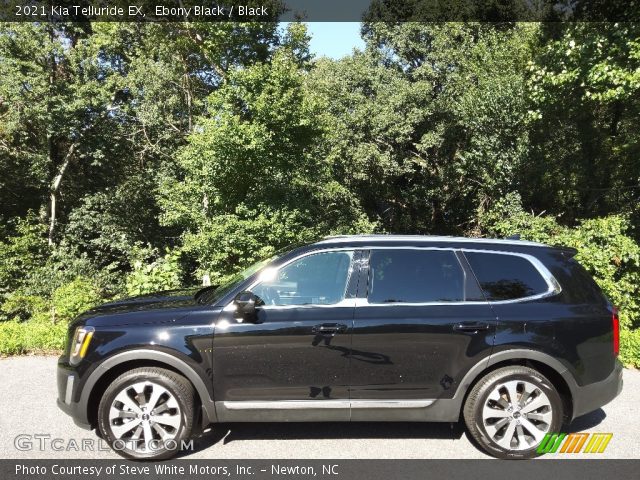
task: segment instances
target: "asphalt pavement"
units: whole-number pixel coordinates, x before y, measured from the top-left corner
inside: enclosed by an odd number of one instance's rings
[[[241,423],[217,425],[194,442],[194,450],[184,455],[185,459],[271,459],[352,458],[381,459],[436,458],[443,459],[488,458],[468,440],[462,424],[434,423]],[[95,433],[78,428],[56,405],[56,357],[24,356],[0,359],[0,458],[22,459],[35,458],[113,459],[120,458],[104,444]],[[640,397],[640,370],[624,370],[624,390],[613,402],[590,414],[577,419],[568,427],[570,432],[614,433],[605,453],[600,454],[575,454],[570,457],[625,458],[640,459],[640,417],[638,413]]]

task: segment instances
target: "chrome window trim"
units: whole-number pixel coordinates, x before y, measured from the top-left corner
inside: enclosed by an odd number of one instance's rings
[[[275,310],[273,309],[282,310],[296,309],[315,308],[352,308],[356,306],[356,302],[357,298],[344,298],[339,302],[331,304],[313,304],[291,305],[263,305],[257,308],[268,310]]]
[[[259,307],[268,309],[317,308],[380,306],[387,307],[396,306],[437,306],[460,305],[495,305],[521,303],[545,298],[556,295],[562,292],[561,286],[544,264],[534,256],[526,253],[499,250],[422,246],[392,246],[363,244],[358,246],[334,247],[328,247],[321,249],[307,251],[289,260],[278,267],[277,271],[293,262],[310,255],[329,252],[367,250],[392,250],[396,249],[415,250],[430,250],[460,252],[467,252],[517,256],[525,259],[530,262],[546,282],[548,287],[546,292],[516,299],[489,301],[490,300],[478,301],[432,302],[404,302],[382,303],[369,303],[367,297],[346,298],[335,304],[317,304],[276,306],[266,305]],[[224,311],[232,311],[236,309],[232,299],[224,308]],[[349,273],[348,284],[356,264],[352,257]],[[250,290],[261,282],[257,280],[245,289]],[[466,276],[465,266],[460,266]],[[460,265],[460,260],[456,258]]]
[[[562,290],[560,285],[543,263],[533,256],[525,253],[499,250],[475,249],[448,247],[396,246],[385,246],[375,245],[361,248],[365,250],[381,250],[401,249],[424,250],[445,250],[465,252],[496,254],[518,256],[525,259],[530,262],[542,277],[547,284],[548,290],[542,293],[514,299],[492,301],[488,300],[482,301],[430,302],[401,302],[379,303],[369,303],[367,298],[357,298],[356,306],[360,307],[367,306],[436,306],[459,305],[485,305],[489,304],[494,305],[518,303],[526,302],[543,298],[559,294]],[[464,267],[460,267],[465,271]]]

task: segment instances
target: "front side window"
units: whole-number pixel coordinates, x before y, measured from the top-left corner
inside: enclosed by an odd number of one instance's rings
[[[266,305],[286,306],[291,305],[329,305],[338,303],[345,298],[353,255],[353,251],[338,251],[312,254],[296,260],[273,273],[273,278],[263,280],[251,290]]]
[[[482,290],[486,298],[491,301],[514,300],[545,293],[549,290],[549,286],[536,267],[526,258],[516,255],[482,252],[465,252],[466,257],[480,284]]]
[[[464,275],[461,267],[453,251],[445,250],[423,250],[395,249],[393,250],[372,250],[370,256],[370,269],[368,295],[368,303],[416,303],[464,301]]]

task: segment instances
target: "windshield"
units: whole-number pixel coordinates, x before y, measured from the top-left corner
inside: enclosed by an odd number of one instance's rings
[[[203,304],[206,303],[210,304],[215,302],[235,287],[240,282],[245,280],[282,255],[283,253],[279,252],[269,257],[259,261],[248,267],[235,275],[228,281],[218,286],[205,287],[196,294],[196,298],[198,302]]]

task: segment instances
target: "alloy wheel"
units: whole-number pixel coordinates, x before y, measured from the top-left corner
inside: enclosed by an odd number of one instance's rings
[[[484,427],[491,440],[503,448],[509,450],[525,450],[533,448],[541,442],[547,432],[549,432],[553,417],[551,402],[546,394],[537,386],[530,382],[522,380],[513,380],[505,382],[498,383],[488,396],[482,411],[482,419]]]
[[[148,453],[162,448],[166,443],[175,439],[178,433],[181,422],[181,411],[177,400],[169,390],[160,384],[148,381],[131,384],[125,387],[116,395],[110,407],[109,414],[109,425],[115,439],[123,448],[136,451],[140,453]]]

